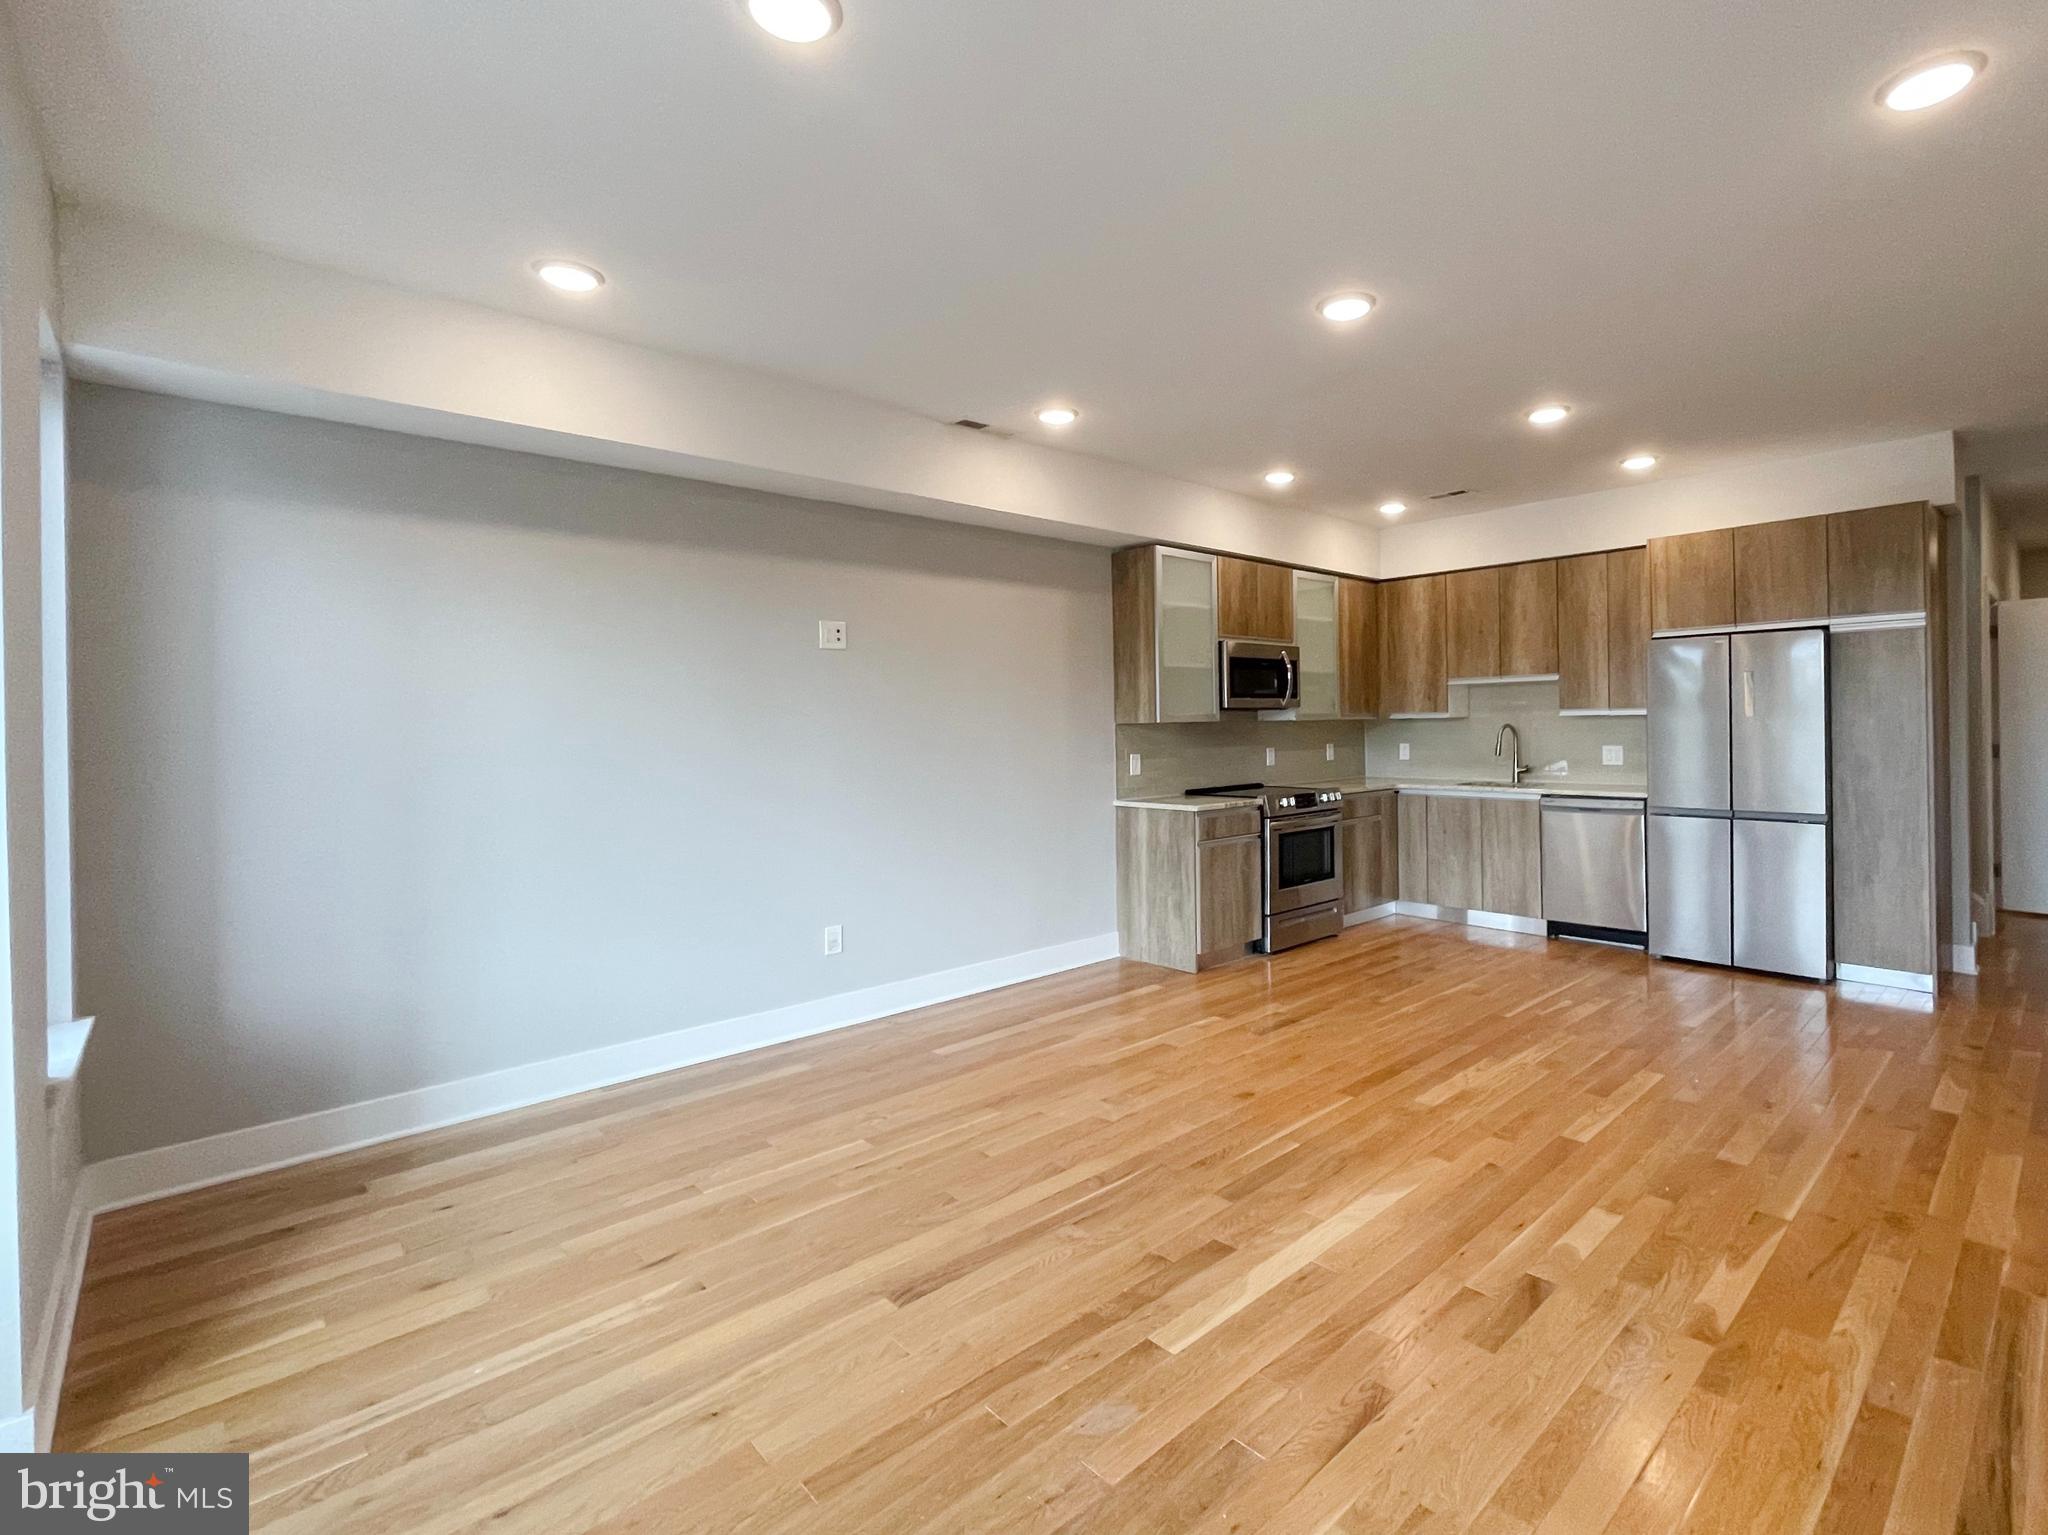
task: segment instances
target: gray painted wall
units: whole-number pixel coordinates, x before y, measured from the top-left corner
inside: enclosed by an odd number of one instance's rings
[[[1108,556],[1103,550],[111,389],[79,388],[73,397],[74,686],[80,1007],[101,1017],[87,1097],[87,1151],[105,1157],[1114,931]],[[816,649],[818,619],[848,620],[849,651]],[[845,953],[823,957],[821,928],[844,924]]]

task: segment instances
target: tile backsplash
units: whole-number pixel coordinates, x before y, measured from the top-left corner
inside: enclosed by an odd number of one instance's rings
[[[1118,725],[1116,771],[1119,796],[1166,795],[1196,787],[1234,782],[1317,783],[1364,776],[1365,728],[1360,721],[1266,721],[1247,713],[1201,724]],[[1134,779],[1127,770],[1132,752],[1142,756],[1142,774]],[[1269,747],[1275,752],[1274,766],[1266,766],[1264,752]],[[1326,745],[1335,747],[1335,760],[1326,760]]]
[[[1645,779],[1647,722],[1644,716],[1561,716],[1556,682],[1474,684],[1465,689],[1467,714],[1460,718],[1395,720],[1370,723],[1365,730],[1368,776],[1434,779],[1486,778],[1504,772],[1504,763],[1492,755],[1496,736],[1502,723],[1514,723],[1521,738],[1523,760],[1533,778],[1561,777],[1567,782],[1640,784]],[[1619,766],[1602,764],[1602,747],[1620,746],[1624,758]],[[1549,775],[1543,770],[1560,759],[1570,764],[1566,775]],[[1404,741],[1412,747],[1409,761],[1400,761],[1398,747]]]

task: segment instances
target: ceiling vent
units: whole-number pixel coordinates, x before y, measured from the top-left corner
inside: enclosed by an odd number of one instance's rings
[[[1437,501],[1465,496],[1471,493],[1468,489],[1460,489],[1431,495],[1427,499]]]
[[[966,418],[962,418],[951,423],[956,426],[976,431],[985,431],[989,429],[989,424],[987,423]]]

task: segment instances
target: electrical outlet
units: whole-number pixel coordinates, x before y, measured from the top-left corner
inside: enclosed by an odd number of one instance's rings
[[[1272,767],[1276,765],[1276,749],[1271,747],[1266,747],[1264,754],[1264,758],[1265,766]]]
[[[1326,762],[1335,762],[1336,750],[1334,743],[1326,743],[1325,748],[1325,758]]]
[[[1128,765],[1127,776],[1134,778],[1141,776],[1142,768],[1142,759],[1139,753],[1133,752],[1128,755]]]
[[[1398,753],[1399,760],[1404,761],[1410,760],[1411,756],[1411,746],[1409,742],[1399,742]]]
[[[842,950],[842,930],[840,925],[834,924],[823,928],[823,953],[828,956],[840,954]]]
[[[822,649],[843,650],[847,648],[847,625],[845,620],[820,620],[818,626],[818,647]]]
[[[1621,766],[1624,762],[1624,748],[1619,745],[1602,745],[1602,766]]]

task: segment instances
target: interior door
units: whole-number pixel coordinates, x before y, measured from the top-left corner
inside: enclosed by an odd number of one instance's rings
[[[1649,716],[1649,803],[1652,808],[1727,810],[1730,806],[1729,751],[1729,637],[1713,635],[1659,639],[1651,646]]]
[[[1827,665],[1826,632],[1818,629],[1747,632],[1733,636],[1730,660],[1732,803],[1735,813],[1825,816],[1828,808]]]
[[[1647,820],[1649,952],[1655,956],[1724,965],[1733,963],[1731,867],[1731,821],[1721,817],[1652,815]]]
[[[2048,599],[2001,601],[1996,605],[1998,725],[1999,862],[2002,868],[2002,907],[2023,912],[2048,913]]]

